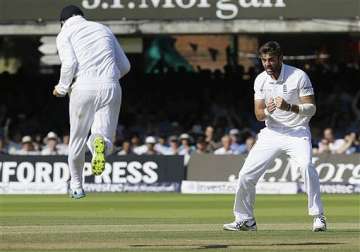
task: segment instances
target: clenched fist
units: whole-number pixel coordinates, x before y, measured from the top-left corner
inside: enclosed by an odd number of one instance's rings
[[[266,107],[269,113],[273,113],[274,112],[276,108],[276,104],[274,103],[274,99],[270,99],[266,104]]]
[[[55,87],[52,93],[54,96],[59,97],[64,97],[64,95],[60,94],[56,89],[56,87]]]
[[[281,97],[275,97],[274,103],[275,103],[276,108],[278,108],[282,110],[288,111],[289,109],[289,104]]]

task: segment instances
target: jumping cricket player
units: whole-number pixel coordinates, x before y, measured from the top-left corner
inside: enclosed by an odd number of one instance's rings
[[[286,153],[296,164],[300,169],[305,185],[305,189],[308,196],[308,212],[313,218],[313,231],[326,231],[326,222],[323,212],[323,207],[320,195],[319,177],[312,163],[312,154],[311,135],[309,127],[309,122],[316,110],[312,85],[306,73],[301,70],[283,63],[283,56],[280,46],[277,42],[271,41],[262,46],[259,51],[262,63],[265,71],[257,76],[254,86],[255,114],[258,121],[265,121],[266,127],[259,132],[257,142],[249,153],[241,170],[240,170],[234,205],[235,222],[223,225],[224,230],[237,231],[253,231],[257,229],[253,211],[253,207],[255,200],[255,187],[259,179],[277,156],[281,153]]]
[[[68,159],[71,177],[70,184],[72,198],[81,198],[85,196],[82,184],[82,177],[85,158],[86,144],[92,153],[92,171],[94,175],[100,175],[105,168],[105,156],[111,152],[112,146],[112,140],[115,134],[120,110],[122,92],[118,80],[128,73],[130,69],[130,64],[122,48],[109,28],[99,23],[87,21],[83,13],[77,6],[69,5],[63,9],[60,16],[61,30],[57,37],[57,47],[61,63],[60,79],[52,94],[58,97],[63,97],[68,93],[70,98],[69,110],[70,118],[70,138]],[[88,137],[90,129],[92,134]]]

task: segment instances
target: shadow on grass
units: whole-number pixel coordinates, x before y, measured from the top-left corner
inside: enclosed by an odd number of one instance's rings
[[[305,242],[301,243],[281,243],[259,244],[240,244],[242,245],[236,244],[215,244],[203,245],[199,246],[194,244],[181,244],[183,245],[173,244],[156,245],[138,244],[130,245],[130,247],[144,247],[142,248],[151,247],[189,247],[189,246],[193,247],[194,246],[198,248],[196,249],[222,249],[230,247],[258,247],[279,246],[307,246],[328,245],[339,245],[344,244],[346,243],[330,242]]]
[[[306,242],[302,243],[282,243],[262,244],[240,244],[242,245],[233,244],[229,245],[219,244],[207,245],[201,246],[197,249],[210,249],[219,248],[238,247],[250,247],[254,246],[256,247],[261,246],[259,247],[267,246],[265,247],[272,246],[307,246],[326,245],[338,245],[343,244],[345,243],[327,242]]]

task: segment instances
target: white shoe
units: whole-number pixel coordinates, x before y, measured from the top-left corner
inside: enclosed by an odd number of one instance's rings
[[[321,215],[320,216],[314,217],[313,223],[313,227],[312,231],[317,232],[326,231],[327,229],[326,220],[325,216]]]
[[[248,220],[238,221],[240,222],[235,221],[231,223],[225,224],[223,225],[223,229],[229,231],[256,231],[257,229],[256,222],[253,218],[252,220]]]
[[[77,190],[70,190],[70,198],[79,199],[85,197],[86,195],[83,189],[79,189]]]

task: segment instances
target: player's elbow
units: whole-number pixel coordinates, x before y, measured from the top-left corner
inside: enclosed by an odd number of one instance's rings
[[[125,74],[129,73],[131,69],[131,65],[129,61],[127,61],[127,63],[125,67]]]
[[[122,66],[120,71],[121,73],[121,77],[125,76],[126,74],[130,72],[131,68],[130,62],[128,61],[126,61]]]

